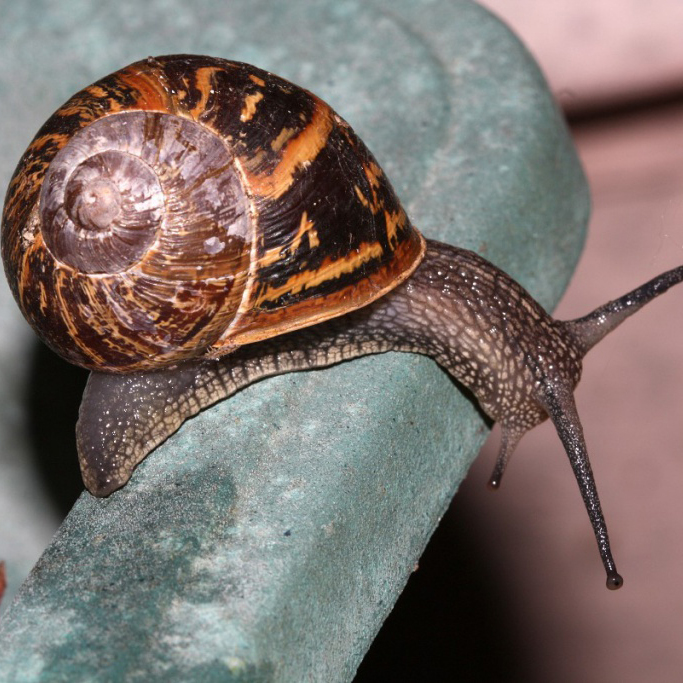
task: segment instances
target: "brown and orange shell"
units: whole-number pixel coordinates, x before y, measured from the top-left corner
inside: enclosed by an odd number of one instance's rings
[[[382,170],[346,122],[316,96],[276,76],[247,65],[213,58],[180,55],[146,59],[120,70],[76,94],[46,122],[28,148],[12,178],[3,213],[2,254],[10,286],[26,318],[49,346],[69,361],[91,369],[120,372],[160,367],[198,356],[220,356],[241,345],[311,325],[370,303],[410,276],[424,254],[424,240],[411,225]]]

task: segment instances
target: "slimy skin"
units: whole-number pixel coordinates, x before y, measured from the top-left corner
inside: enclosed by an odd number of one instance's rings
[[[581,376],[582,358],[595,343],[643,305],[683,279],[683,266],[668,272],[584,318],[567,322],[553,320],[512,278],[475,253],[428,239],[426,256],[411,278],[382,298],[361,309],[314,326],[243,347],[220,359],[191,361],[170,369],[121,375],[93,373],[86,388],[77,427],[79,455],[85,484],[94,495],[106,495],[126,484],[137,464],[186,420],[204,408],[265,377],[298,370],[323,367],[361,356],[392,351],[426,354],[474,394],[484,411],[502,426],[502,442],[490,486],[498,487],[509,457],[525,432],[550,417],[567,452],[594,530],[610,589],[618,588],[624,583],[616,568],[573,394]]]

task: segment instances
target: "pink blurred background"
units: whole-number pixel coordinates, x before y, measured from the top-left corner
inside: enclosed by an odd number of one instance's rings
[[[396,610],[361,669],[357,681],[376,680],[383,658],[394,661],[392,680],[620,683],[683,681],[683,286],[649,305],[588,355],[577,399],[618,567],[626,582],[621,591],[608,592],[592,532],[567,460],[552,427],[547,423],[526,436],[516,452],[498,494],[488,493],[486,487],[500,435],[495,430],[456,498]],[[480,0],[515,30],[537,58],[568,117],[591,186],[594,208],[586,248],[572,282],[555,314],[561,318],[578,317],[662,271],[683,263],[683,3],[676,0]],[[480,571],[477,580],[459,573],[474,562]]]

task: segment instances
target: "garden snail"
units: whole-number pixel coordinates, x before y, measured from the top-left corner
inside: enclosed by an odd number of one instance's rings
[[[502,424],[502,444],[490,484],[498,487],[509,456],[524,433],[550,416],[571,461],[594,530],[610,589],[623,584],[615,565],[573,397],[585,353],[624,319],[683,278],[683,267],[674,269],[583,318],[566,322],[552,320],[519,284],[475,253],[423,238],[411,224],[378,164],[345,121],[314,95],[255,67],[213,58],[181,55],[147,59],[122,69],[76,94],[48,120],[30,145],[10,182],[3,215],[2,254],[9,283],[23,313],[45,343],[67,360],[91,370],[76,430],[85,486],[95,495],[107,495],[127,482],[137,464],[191,415],[261,378],[288,371],[328,365],[362,355],[393,350],[427,354],[474,393],[486,414]]]

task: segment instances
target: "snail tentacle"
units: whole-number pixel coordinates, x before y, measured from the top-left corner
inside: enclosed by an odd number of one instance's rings
[[[585,354],[609,333],[646,304],[667,291],[672,287],[683,281],[683,265],[662,273],[647,282],[624,295],[599,307],[590,313],[580,318],[563,323],[580,344]]]
[[[572,390],[563,384],[555,385],[548,383],[545,387],[545,397],[544,404],[566,451],[581,493],[596,539],[607,577],[606,585],[610,590],[618,589],[624,581],[617,571],[611,550],[607,529],[602,510],[589,459],[582,427],[576,407]]]
[[[493,470],[488,483],[489,489],[494,491],[499,489],[503,476],[512,455],[525,432],[522,430],[518,430],[512,427],[503,426],[501,429],[501,438],[499,450]]]

